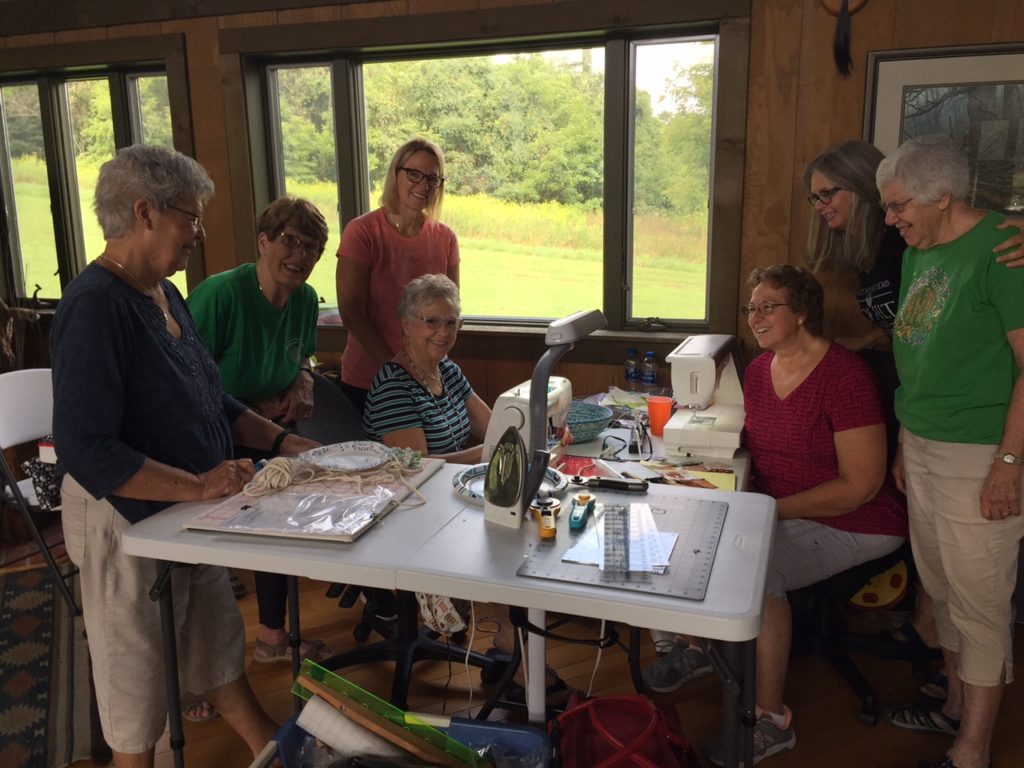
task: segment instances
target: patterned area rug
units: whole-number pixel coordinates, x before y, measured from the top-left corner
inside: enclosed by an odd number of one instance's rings
[[[88,653],[81,619],[73,616],[44,568],[0,575],[0,766],[7,768],[57,768],[90,756],[93,729],[92,698],[89,677]]]

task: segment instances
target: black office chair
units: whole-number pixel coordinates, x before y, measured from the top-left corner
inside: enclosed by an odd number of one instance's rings
[[[326,445],[341,442],[367,439],[360,412],[335,383],[325,376],[314,372],[314,410],[310,419],[296,422],[294,432],[301,436]]]
[[[392,703],[404,709],[413,664],[419,660],[466,661],[466,651],[456,644],[442,641],[433,633],[419,627],[419,609],[414,594],[406,592],[395,593],[382,589],[366,589],[352,585],[332,585],[327,595],[340,598],[339,603],[342,607],[352,607],[362,593],[366,599],[361,620],[353,630],[354,637],[361,642],[367,640],[371,631],[377,631],[384,640],[334,656],[324,662],[324,666],[335,669],[347,666],[378,661],[396,661],[392,690]],[[312,419],[296,423],[295,433],[324,444],[367,439],[359,412],[337,385],[324,376],[314,374],[314,407]],[[482,668],[490,668],[496,665],[496,659],[472,651],[469,655],[469,663]]]
[[[789,593],[794,619],[793,656],[812,654],[826,658],[861,700],[860,720],[871,725],[877,724],[879,713],[878,701],[873,689],[850,656],[850,652],[866,652],[882,658],[907,660],[913,664],[915,677],[921,677],[929,661],[942,657],[939,649],[919,649],[890,639],[886,636],[862,636],[850,632],[846,620],[846,610],[851,599],[873,578],[887,571],[902,560],[907,563],[908,592],[903,601],[912,600],[915,578],[910,543],[906,543],[890,554],[864,563],[837,574],[823,581]]]

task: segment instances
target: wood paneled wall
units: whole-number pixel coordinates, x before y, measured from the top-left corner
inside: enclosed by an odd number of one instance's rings
[[[740,296],[746,296],[745,278],[752,268],[781,262],[802,263],[810,210],[799,181],[805,164],[827,145],[862,135],[868,51],[1024,41],[1024,4],[1019,0],[871,0],[852,20],[853,75],[844,79],[836,71],[830,55],[835,21],[818,0],[752,0],[743,225],[740,267]],[[457,11],[486,31],[490,11],[517,6],[527,15],[531,6],[577,5],[579,18],[588,19],[590,3],[574,0],[398,0],[267,10],[267,2],[251,2],[253,12],[202,17],[199,10],[139,23],[90,27],[81,22],[95,5],[96,19],[109,20],[111,0],[77,1],[74,30],[0,36],[0,47],[7,49],[130,36],[177,33],[186,37],[191,100],[197,159],[208,169],[218,188],[207,214],[209,237],[206,253],[209,273],[220,271],[244,259],[238,258],[232,221],[238,201],[252,198],[249,189],[234,189],[228,161],[225,103],[218,36],[221,30],[250,28],[264,32],[284,24],[338,22],[369,18],[414,17],[429,25],[434,14]],[[528,378],[540,344],[524,355],[514,354],[498,365],[470,343],[462,350],[465,367],[488,379],[488,395]],[[824,276],[828,300],[826,333],[839,336],[855,330],[862,322],[852,297],[852,280],[843,276]],[[583,378],[576,391],[616,384],[621,374],[616,360],[629,344],[617,338],[615,351],[573,373]],[[660,0],[634,0],[629,8],[658,6]],[[754,351],[751,338],[743,335],[746,353]],[[7,0],[0,7],[10,10],[22,0]],[[0,31],[15,25],[0,23]]]
[[[867,58],[870,51],[999,43],[1024,42],[1024,4],[1017,0],[973,0],[969,4],[950,0],[869,0],[863,9],[852,17],[852,75],[847,79],[836,73],[831,51],[836,19],[825,11],[820,0],[767,0],[752,2],[750,73],[741,276],[753,268],[783,262],[802,264],[809,218],[814,212],[806,202],[801,180],[804,166],[828,145],[848,139],[862,137],[866,92]],[[853,297],[855,282],[846,276],[824,275],[827,299],[826,334],[839,337],[864,326]]]

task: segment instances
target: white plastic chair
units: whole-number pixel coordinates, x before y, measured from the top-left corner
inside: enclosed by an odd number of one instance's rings
[[[50,369],[25,369],[0,374],[0,492],[4,501],[17,507],[70,609],[78,616],[81,612],[67,583],[79,570],[74,566],[67,574],[61,573],[32,515],[32,508],[37,506],[36,494],[30,480],[17,481],[2,451],[15,446],[34,441],[51,433],[53,404],[51,373]]]

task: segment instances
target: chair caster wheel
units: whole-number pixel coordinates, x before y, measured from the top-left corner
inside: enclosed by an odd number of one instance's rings
[[[877,711],[861,711],[858,715],[858,719],[863,723],[870,726],[876,726],[878,722],[879,718]]]
[[[501,653],[494,648],[486,650],[486,655],[494,660],[494,665],[480,668],[480,677],[482,685],[492,685],[500,680],[504,674],[511,660],[508,654]]]
[[[370,629],[362,624],[358,624],[353,630],[353,636],[356,641],[361,643],[366,641],[369,637],[370,633]]]

